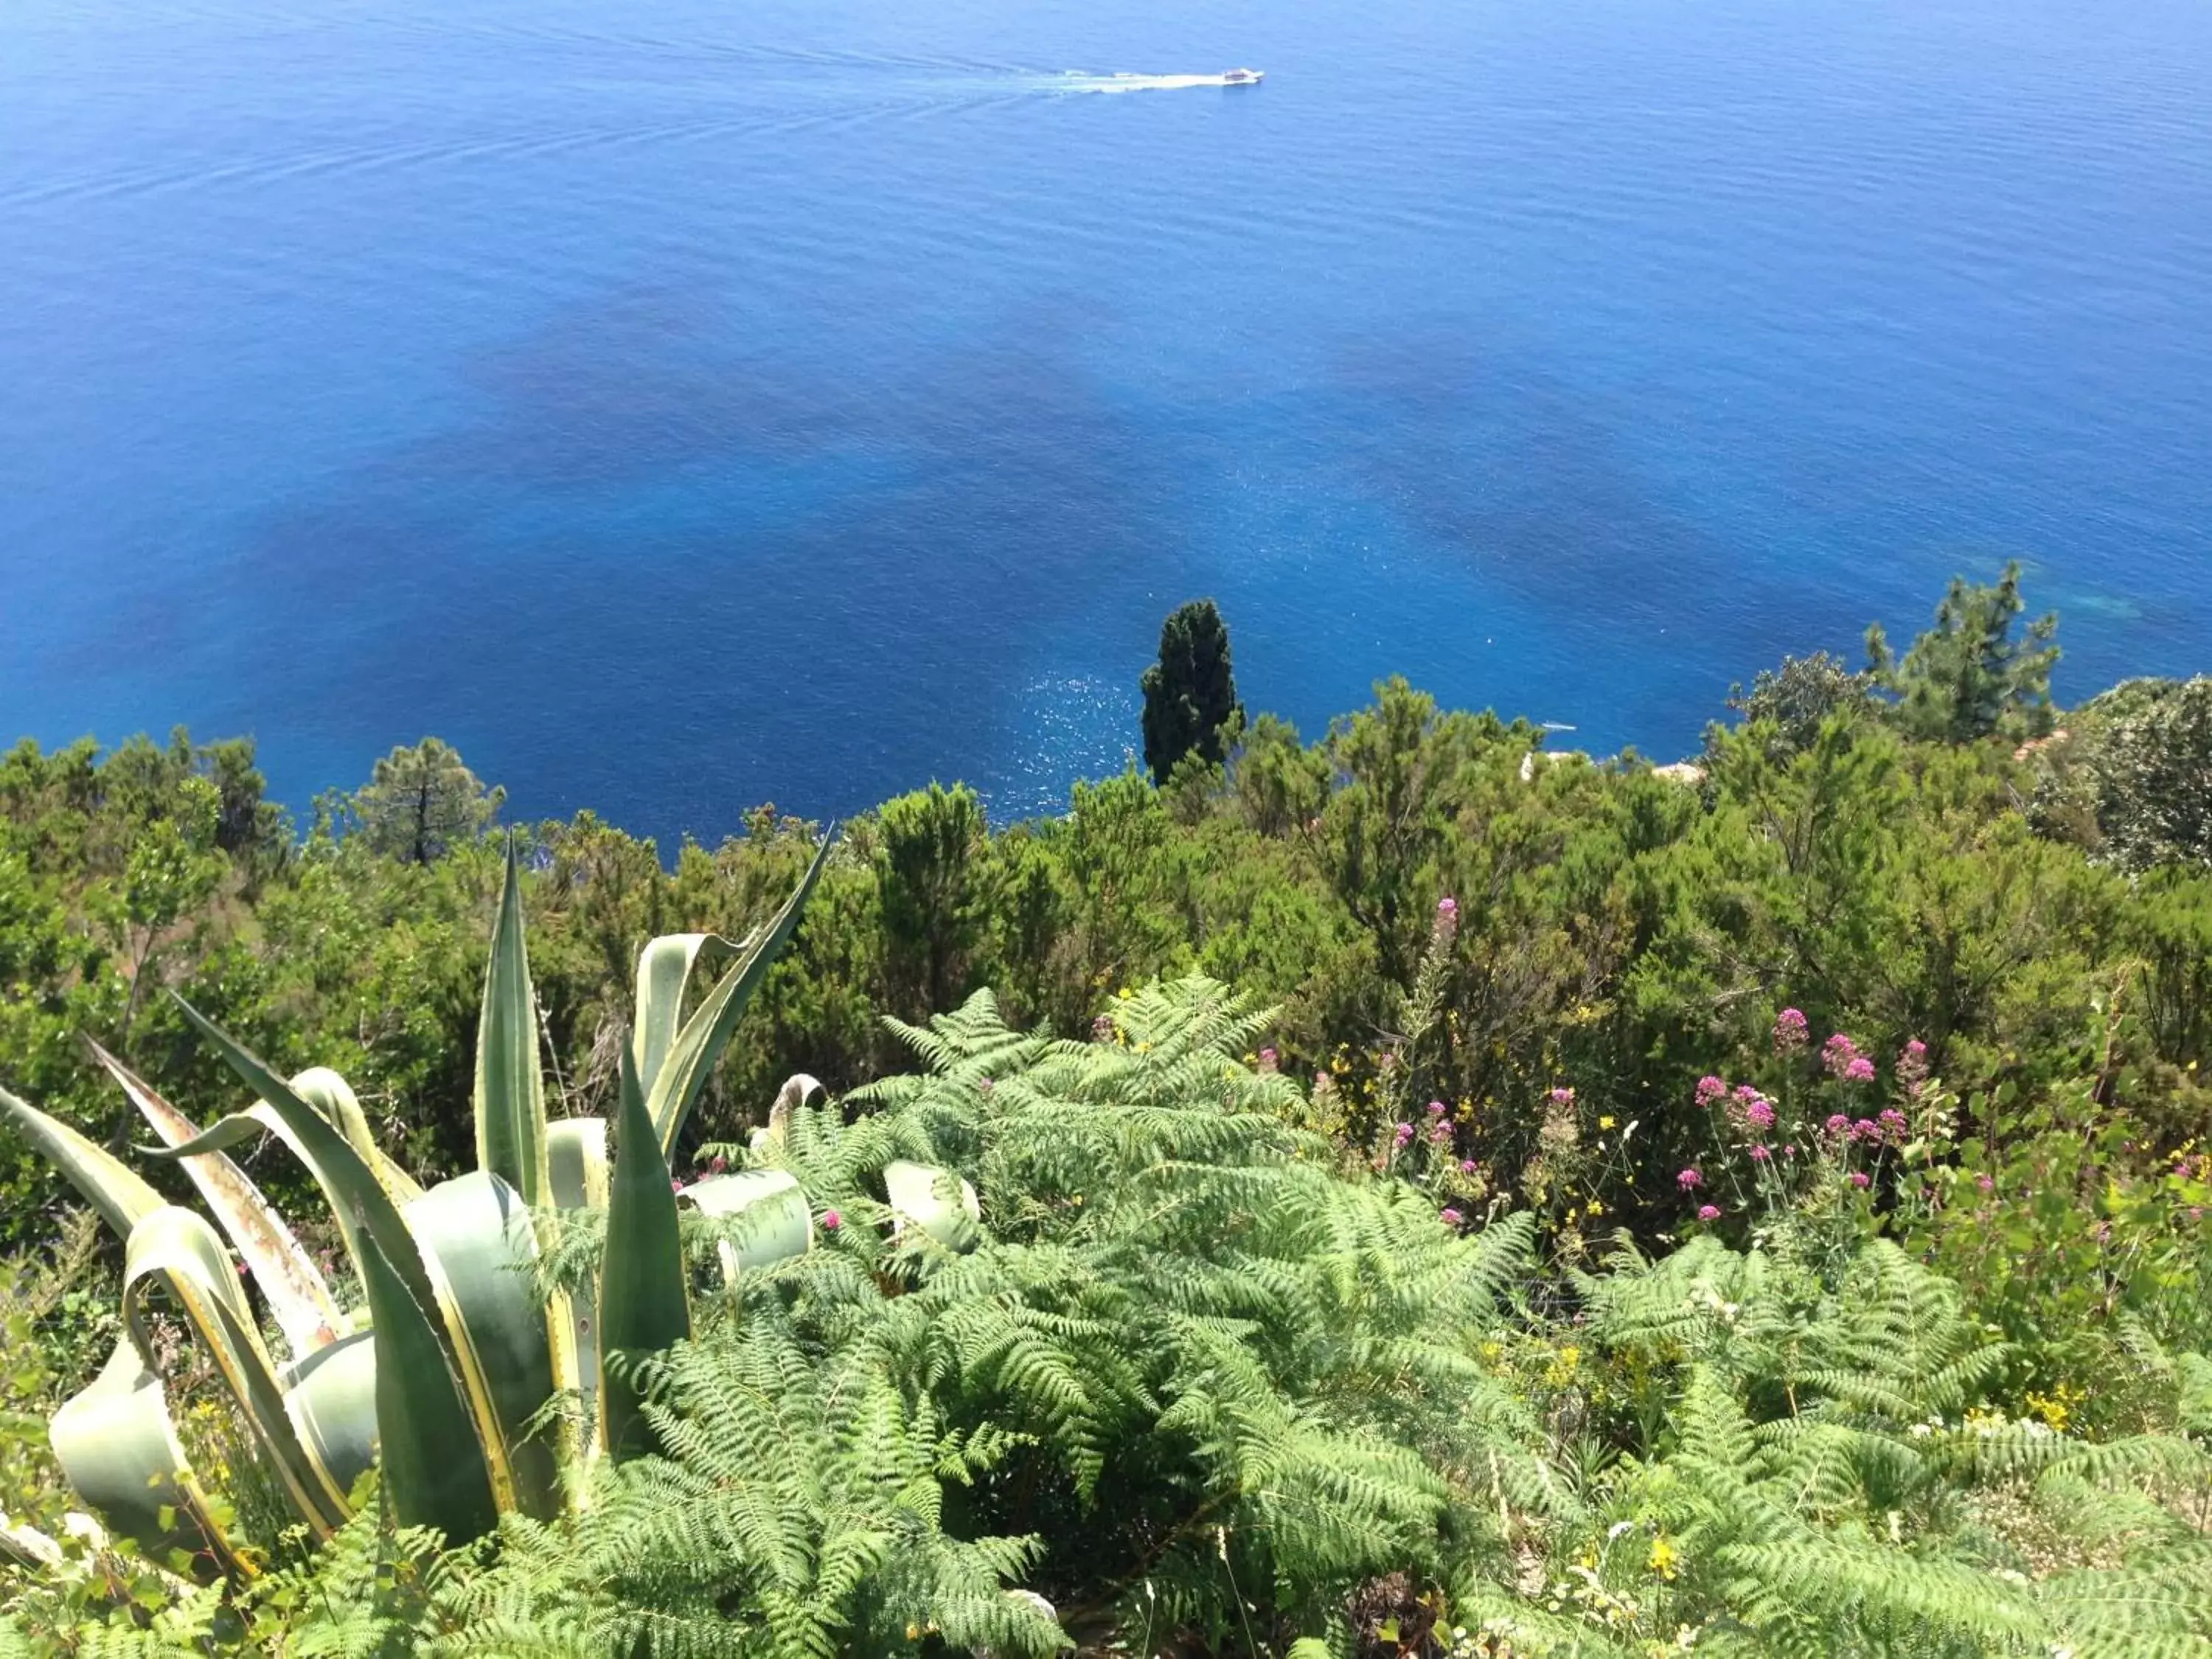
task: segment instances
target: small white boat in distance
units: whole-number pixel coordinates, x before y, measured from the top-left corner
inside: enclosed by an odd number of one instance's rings
[[[1263,78],[1263,72],[1244,68],[1237,68],[1226,72],[1222,77],[1222,84],[1228,86],[1251,85],[1258,84]]]

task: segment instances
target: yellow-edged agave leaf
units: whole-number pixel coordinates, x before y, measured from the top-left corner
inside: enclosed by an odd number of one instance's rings
[[[689,1336],[691,1326],[678,1211],[668,1166],[647,1111],[628,1048],[620,1058],[621,1112],[600,1283],[601,1410],[602,1442],[617,1461],[653,1452],[658,1445],[630,1370],[638,1360]],[[625,1357],[623,1366],[610,1363],[617,1352]]]
[[[606,1122],[599,1117],[554,1120],[549,1126],[549,1162],[553,1203],[560,1209],[605,1211],[609,1203],[610,1176]],[[596,1288],[570,1300],[563,1310],[572,1336],[568,1361],[574,1375],[562,1376],[561,1357],[556,1354],[556,1375],[558,1386],[574,1389],[589,1410],[595,1411],[599,1377],[597,1343],[593,1328],[597,1298]]]
[[[973,1186],[952,1172],[903,1160],[887,1163],[883,1171],[889,1206],[893,1212],[895,1236],[911,1224],[945,1248],[965,1253],[975,1248],[980,1237],[980,1206]]]
[[[361,1475],[374,1464],[376,1448],[374,1334],[364,1330],[343,1338],[295,1363],[280,1375],[289,1412],[308,1449],[338,1490],[349,1495]]]
[[[550,1124],[548,1140],[552,1202],[559,1208],[605,1210],[609,1200],[610,1187],[607,1126],[604,1118],[590,1117],[557,1120]]]
[[[757,938],[757,933],[738,943],[706,932],[661,936],[652,940],[640,952],[635,980],[635,1014],[630,1046],[641,1088],[649,1094],[680,1029],[682,1002],[696,965],[740,956]]]
[[[498,1506],[549,1519],[558,1506],[559,1486],[553,1447],[545,1433],[530,1434],[531,1421],[552,1398],[556,1385],[546,1302],[538,1296],[531,1269],[538,1251],[530,1212],[512,1186],[491,1172],[479,1170],[436,1186],[404,1212],[433,1279],[445,1328],[452,1336],[458,1381],[472,1418]]]
[[[260,1060],[173,993],[179,1009],[260,1098],[260,1104],[219,1121],[193,1141],[169,1149],[147,1149],[149,1156],[174,1159],[228,1148],[265,1131],[276,1133],[301,1161],[323,1190],[358,1272],[363,1267],[365,1237],[374,1241],[426,1319],[434,1321],[436,1301],[417,1249],[395,1201],[376,1170],[329,1120],[301,1098]]]
[[[502,891],[495,924],[484,985],[477,1042],[474,1103],[479,1168],[501,1176],[532,1206],[546,1201],[550,1185],[546,1119],[534,1003],[527,963],[516,848],[508,840]]]
[[[817,1079],[802,1072],[788,1077],[772,1103],[767,1126],[754,1131],[748,1142],[750,1151],[761,1154],[781,1139],[793,1113],[803,1107],[811,1105],[827,1096],[825,1089]]]
[[[139,1221],[167,1202],[137,1174],[83,1135],[1,1088],[0,1110],[48,1161],[52,1163],[119,1236],[125,1238]]]
[[[734,1280],[744,1267],[762,1266],[810,1251],[814,1245],[811,1209],[798,1181],[786,1170],[759,1170],[708,1176],[684,1189],[680,1198],[705,1215],[717,1218],[744,1218],[738,1237],[720,1243],[719,1255],[726,1279]]]
[[[252,1181],[225,1154],[210,1152],[183,1159],[183,1166],[228,1239],[250,1269],[295,1359],[335,1341],[344,1328],[343,1317],[312,1259]],[[97,1043],[88,1043],[90,1049],[167,1146],[173,1147],[198,1139],[200,1131],[189,1119]]]
[[[125,1336],[94,1382],[60,1407],[49,1425],[50,1443],[70,1486],[116,1533],[134,1539],[156,1561],[176,1551],[209,1557],[228,1571],[251,1573],[214,1517],[177,1440],[160,1378],[146,1368],[132,1339]]]
[[[451,1544],[468,1542],[493,1530],[498,1518],[490,1477],[473,1418],[438,1334],[373,1236],[363,1236],[362,1253],[362,1278],[373,1322],[381,1485],[401,1525],[436,1527]]]
[[[403,1204],[422,1195],[422,1188],[377,1146],[365,1114],[349,1085],[341,1074],[329,1067],[313,1066],[299,1073],[289,1081],[293,1091],[324,1114],[378,1174],[396,1200]]]
[[[835,845],[835,826],[826,836],[799,884],[770,922],[752,937],[752,941],[669,1042],[665,1059],[647,1089],[647,1106],[665,1153],[673,1149],[684,1121],[739,1017],[796,926]]]
[[[123,1319],[150,1369],[154,1340],[146,1318],[146,1294],[156,1284],[166,1289],[191,1323],[298,1517],[319,1535],[325,1536],[348,1516],[347,1492],[303,1442],[262,1341],[236,1268],[212,1225],[194,1211],[165,1205],[137,1223],[126,1242],[122,1304]]]

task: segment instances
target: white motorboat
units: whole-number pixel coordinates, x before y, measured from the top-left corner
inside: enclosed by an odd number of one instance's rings
[[[1264,72],[1245,68],[1237,68],[1226,72],[1222,77],[1222,83],[1226,86],[1255,85],[1261,82]]]

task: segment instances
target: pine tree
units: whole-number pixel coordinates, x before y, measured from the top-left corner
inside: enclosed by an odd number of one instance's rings
[[[1232,671],[1231,647],[1226,626],[1213,599],[1188,601],[1170,614],[1163,625],[1158,663],[1146,669],[1140,681],[1144,701],[1142,721],[1146,760],[1156,782],[1164,784],[1183,757],[1195,751],[1208,763],[1219,763],[1243,720]]]
[[[427,738],[416,746],[400,745],[376,762],[371,781],[354,797],[352,809],[374,848],[404,862],[428,864],[442,856],[455,843],[472,839],[489,829],[504,799],[504,789],[487,790],[453,748],[436,738]]]
[[[2050,673],[2058,657],[2056,612],[2030,623],[2016,641],[2012,627],[2024,608],[2020,593],[2020,566],[2014,561],[1994,586],[1971,586],[1956,577],[1936,610],[1935,627],[1919,635],[1901,660],[1895,658],[1878,623],[1867,634],[1868,670],[1877,685],[1897,699],[1894,714],[1903,729],[1916,738],[1969,743],[1997,733],[2017,738],[2043,737],[2052,726]]]

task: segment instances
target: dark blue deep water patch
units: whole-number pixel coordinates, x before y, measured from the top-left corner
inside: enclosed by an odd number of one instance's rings
[[[1135,742],[1133,683],[1169,605],[1205,592],[1225,605],[1247,698],[1314,728],[1395,671],[1455,702],[1571,723],[1589,746],[1683,751],[1735,680],[1793,649],[1850,649],[1869,618],[1913,627],[1948,574],[2026,562],[2033,599],[2064,611],[2063,694],[2212,660],[2212,14],[2194,0],[1705,0],[1375,7],[1361,0],[870,1],[25,0],[0,25],[0,726],[52,741],[145,728],[254,732],[284,797],[357,781],[390,744],[440,732],[533,817],[590,805],[641,830],[720,835],[753,802],[826,816],[937,776],[977,783],[1000,817],[1049,808]],[[1176,82],[1245,62],[1269,71],[1255,91]]]

